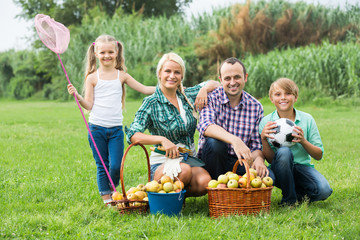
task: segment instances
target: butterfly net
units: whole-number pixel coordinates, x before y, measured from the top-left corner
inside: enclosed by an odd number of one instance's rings
[[[62,24],[58,22],[46,15],[40,14],[35,15],[35,27],[40,38],[44,45],[57,54],[61,54],[67,50],[70,39],[70,33],[68,29]]]
[[[67,74],[64,66],[60,57],[60,54],[65,52],[67,50],[70,39],[70,31],[62,24],[58,22],[46,15],[42,14],[37,14],[35,17],[35,27],[39,37],[45,46],[55,53],[56,53],[58,57],[60,62],[69,84],[71,83]],[[74,93],[74,97],[76,101],[85,123],[92,141],[100,158],[113,189],[114,190],[116,189],[104,162],[94,140],[87,122],[76,95]]]

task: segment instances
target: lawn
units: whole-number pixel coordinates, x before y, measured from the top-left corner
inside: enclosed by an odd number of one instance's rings
[[[324,158],[320,161],[313,160],[314,165],[328,180],[334,191],[331,197],[325,201],[310,204],[304,203],[294,208],[277,206],[281,199],[281,191],[275,187],[272,193],[272,203],[270,212],[254,216],[234,216],[226,218],[213,219],[209,217],[207,197],[186,198],[186,206],[179,218],[160,215],[120,215],[114,210],[104,206],[98,194],[96,182],[96,168],[87,139],[87,130],[75,102],[52,102],[0,101],[0,204],[0,238],[7,239],[245,239],[360,239],[360,186],[359,168],[360,108],[338,106],[330,103],[323,107],[316,107],[312,105],[299,106],[298,109],[312,114],[316,121],[321,134],[325,149]],[[130,151],[125,163],[124,180],[127,189],[147,181],[147,169],[143,150],[135,146]],[[126,104],[124,125],[130,124],[141,101],[133,101]],[[270,103],[264,103],[265,115],[274,109]]]

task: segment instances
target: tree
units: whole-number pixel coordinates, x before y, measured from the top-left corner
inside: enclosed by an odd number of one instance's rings
[[[0,53],[0,97],[8,96],[9,95],[7,92],[7,87],[9,83],[11,78],[15,76],[14,75],[12,64],[12,57],[17,54],[15,52],[12,48],[12,50],[8,50],[10,51]]]
[[[183,7],[187,6],[188,4],[192,2],[192,0],[122,0],[124,1],[120,1],[120,5],[125,12],[129,13],[143,9],[143,13],[145,17],[164,15],[164,14],[168,17],[175,14],[179,13],[183,13]]]
[[[56,0],[15,0],[13,1],[23,9],[23,13],[18,16],[25,19],[33,19],[36,14],[40,13],[48,15],[67,26],[72,24],[76,25],[80,25],[83,17],[87,14],[89,10],[97,6],[103,11],[111,17],[112,17],[115,12],[118,8],[122,8],[125,13],[141,12],[146,17],[164,15],[168,17],[178,13],[183,14],[183,8],[193,1],[191,0],[102,0],[98,1],[94,0],[62,0],[64,1]]]

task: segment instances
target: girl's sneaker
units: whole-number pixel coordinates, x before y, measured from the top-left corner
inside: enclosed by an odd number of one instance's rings
[[[115,200],[114,202],[112,198],[108,198],[110,199],[103,200],[105,205],[109,207],[111,207],[115,202]]]

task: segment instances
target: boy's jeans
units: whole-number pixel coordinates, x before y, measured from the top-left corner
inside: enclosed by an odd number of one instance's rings
[[[122,128],[122,126],[118,126],[109,128],[103,127],[89,123],[89,127],[94,140],[103,160],[108,171],[116,188],[119,184],[121,163],[123,155],[124,149],[124,134]],[[105,170],[89,134],[88,133],[88,138],[93,154],[93,156],[96,162],[97,170],[97,182],[100,195],[104,195],[109,194],[113,191],[112,187]]]
[[[281,147],[276,152],[270,168],[273,172],[275,176],[275,186],[279,187],[282,191],[283,197],[280,204],[292,204],[298,201],[302,201],[306,195],[311,202],[327,199],[332,193],[332,190],[328,182],[323,175],[318,172],[315,168],[300,164],[294,164],[293,155],[289,147]]]

